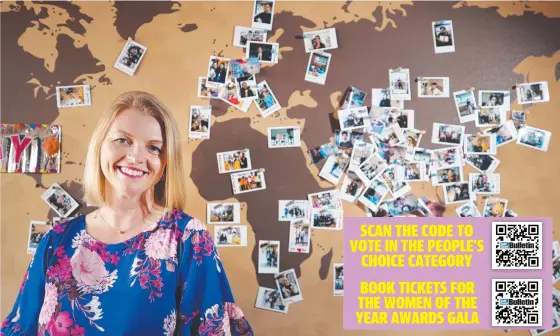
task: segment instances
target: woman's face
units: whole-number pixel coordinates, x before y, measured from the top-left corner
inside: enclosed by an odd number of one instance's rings
[[[162,130],[157,120],[153,117],[134,109],[130,109],[118,114],[111,126],[101,148],[100,162],[102,171],[113,191],[119,195],[138,196],[157,184],[164,166],[161,156],[163,145]]]

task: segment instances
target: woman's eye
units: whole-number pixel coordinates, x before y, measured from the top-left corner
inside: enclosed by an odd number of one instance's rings
[[[124,138],[118,138],[114,140],[116,142],[120,144],[128,144],[131,142],[128,139]]]
[[[154,153],[161,154],[162,150],[158,147],[154,145],[151,145],[148,147],[150,151]]]

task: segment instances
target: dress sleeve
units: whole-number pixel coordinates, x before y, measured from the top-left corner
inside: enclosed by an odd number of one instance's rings
[[[28,267],[21,285],[14,305],[11,311],[3,322],[0,331],[0,336],[19,335],[38,335],[39,314],[43,303],[45,288],[45,280],[46,268],[53,254],[53,244],[55,233],[52,228],[40,241],[33,257]]]
[[[210,234],[206,227],[198,219],[190,219],[181,239],[180,248],[178,298],[178,317],[176,325],[176,335],[208,336],[213,335],[252,336],[253,332],[241,309],[235,304],[231,289],[221,261]]]

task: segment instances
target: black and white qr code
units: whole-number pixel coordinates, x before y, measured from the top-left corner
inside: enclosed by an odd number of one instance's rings
[[[542,222],[492,222],[492,269],[542,269]]]
[[[542,325],[542,279],[492,279],[492,302],[493,306],[492,311],[492,326],[529,327],[534,328]]]

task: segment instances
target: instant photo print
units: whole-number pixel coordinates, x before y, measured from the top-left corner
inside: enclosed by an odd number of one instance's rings
[[[214,225],[214,241],[216,247],[247,247],[247,226],[241,225],[230,225],[232,226]]]
[[[198,84],[197,97],[203,98],[214,99],[219,98],[219,89],[215,87],[210,87],[206,85],[206,77],[199,77]]]
[[[350,131],[355,129],[364,128],[366,122],[368,122],[369,117],[368,106],[353,108],[341,110],[338,110],[338,116],[340,127],[342,131]]]
[[[387,201],[388,208],[389,210],[389,214],[394,217],[401,216],[405,215],[418,210],[419,208],[418,200],[414,194],[408,194],[403,196],[395,198],[391,200]]]
[[[282,302],[281,295],[280,291],[276,287],[275,289],[264,287],[259,287],[255,307],[261,309],[287,314],[288,312],[289,305]]]
[[[305,200],[279,200],[279,210],[278,221],[291,221],[304,218],[308,218],[310,214],[309,201]]]
[[[323,209],[321,210],[313,209],[311,212],[311,225],[313,229],[330,230],[341,230],[342,228],[343,214],[342,210]]]
[[[284,304],[292,304],[303,300],[301,293],[300,288],[296,274],[294,269],[290,269],[279,273],[275,275],[276,284],[282,296],[282,300]]]
[[[446,205],[453,204],[457,204],[473,200],[473,196],[469,190],[469,182],[460,182],[456,183],[450,183],[443,185],[444,197],[445,203]]]
[[[66,218],[70,215],[79,207],[79,203],[68,194],[60,185],[55,183],[50,186],[40,197],[49,205],[49,207],[53,210],[61,217]]]
[[[497,106],[499,107],[481,107],[475,110],[476,119],[475,120],[475,127],[494,127],[502,125],[506,122],[506,111],[504,108]]]
[[[508,200],[501,198],[491,196],[487,198],[484,204],[483,217],[503,217],[507,208]]]
[[[344,292],[344,264],[342,263],[334,263],[333,266],[333,295],[336,296],[343,296]]]
[[[91,106],[91,94],[89,85],[75,85],[71,86],[56,86],[57,106],[58,108],[72,107]]]
[[[476,205],[473,200],[471,200],[464,203],[455,210],[458,217],[482,217],[482,216]]]
[[[271,241],[259,240],[258,244],[259,248],[258,265],[258,274],[275,274],[279,272],[280,264],[280,241]]]
[[[318,163],[325,159],[329,156],[333,154],[338,151],[338,147],[331,143],[327,143],[322,145],[312,148],[308,151],[308,155],[309,153],[311,159],[311,163],[314,164]]]
[[[366,207],[373,211],[377,211],[382,201],[389,193],[389,189],[385,182],[381,179],[377,178],[367,186],[363,194],[359,197],[359,201]]]
[[[305,52],[308,53],[314,51],[318,51],[329,50],[338,48],[336,32],[336,28],[330,28],[326,29],[306,32],[303,33],[303,37],[305,49]]]
[[[248,110],[253,100],[243,100],[239,99],[239,92],[237,88],[237,81],[233,79],[230,71],[226,84],[218,87],[219,93],[219,99],[225,102],[229,105],[234,107],[246,113]]]
[[[128,75],[133,76],[136,72],[147,51],[147,47],[142,45],[135,41],[129,38],[121,51],[117,59],[114,64],[114,68],[119,70]]]
[[[261,82],[257,84],[257,98],[255,101],[257,107],[262,116],[265,118],[277,111],[281,109],[281,107],[278,101],[266,80]]]
[[[211,106],[202,106],[194,105],[190,107],[190,119],[189,138],[200,139],[210,139],[211,112]]]
[[[206,85],[212,87],[216,87],[223,86],[227,83],[228,77],[231,73],[230,64],[230,59],[221,57],[214,56],[210,56],[209,61],[207,74],[206,81]]]
[[[207,224],[240,224],[241,219],[240,210],[240,203],[213,203],[209,202],[207,205]]]
[[[496,143],[498,147],[505,144],[516,141],[518,137],[518,133],[513,121],[514,120],[508,120],[506,123],[498,127],[486,130],[483,134],[495,134],[496,138]]]
[[[254,3],[253,9],[252,28],[256,28],[271,31],[273,23],[275,0],[255,0]]]
[[[236,87],[238,91],[238,99],[242,101],[247,100],[252,101],[257,98],[257,83],[254,75],[248,75],[250,76],[240,77],[236,79],[237,83]]]
[[[485,195],[500,194],[500,174],[492,174],[470,173],[469,176],[469,186],[470,192],[476,195]]]
[[[381,175],[381,177],[387,186],[391,195],[391,198],[397,198],[402,196],[411,191],[411,187],[407,182],[401,181],[397,181],[398,166],[393,164],[388,166],[385,170]]]
[[[391,108],[404,109],[404,100],[391,99],[391,91],[389,88],[385,89],[377,88],[373,88],[371,94],[371,104],[372,108],[375,107]]]
[[[387,165],[386,161],[382,158],[378,152],[375,152],[362,163],[358,167],[355,171],[358,177],[367,185],[368,185],[382,173],[386,169]]]
[[[481,135],[465,134],[464,139],[464,146],[463,153],[466,155],[474,154],[475,155],[484,154],[489,155],[493,155],[497,153],[496,134],[485,134]]]
[[[0,124],[0,168],[2,173],[24,173],[55,174],[60,172],[61,162],[61,125],[29,124]]]
[[[27,253],[32,255],[36,253],[35,252],[41,240],[48,232],[52,227],[51,223],[44,221],[30,221],[28,238]]]
[[[250,41],[247,43],[246,54],[246,58],[256,58],[260,63],[269,64],[274,64],[278,63],[279,44],[275,43],[259,42]]]
[[[352,168],[356,168],[368,159],[376,150],[376,145],[374,144],[358,140],[356,140],[353,147],[350,160],[349,167]]]
[[[476,109],[478,108],[473,90],[462,90],[453,93],[453,96],[460,123],[464,123],[476,120]]]
[[[338,209],[342,209],[342,203],[339,194],[337,190],[333,189],[334,190],[330,190],[314,193],[308,194],[308,200],[310,205],[310,209],[314,210],[317,209],[331,209],[335,210]]]
[[[450,98],[449,85],[449,77],[419,77],[417,80],[417,85],[418,97],[423,98]]]
[[[344,152],[340,151],[328,157],[326,161],[319,174],[320,177],[326,180],[334,185],[337,185],[341,178],[350,161],[350,157]]]
[[[462,144],[465,131],[465,126],[455,125],[449,124],[433,123],[432,134],[432,143],[437,144],[446,145],[459,146]]]
[[[249,79],[260,72],[260,61],[256,58],[242,58],[240,59],[234,59],[230,61],[232,78],[236,79],[238,83],[245,80]],[[252,79],[254,80],[254,76]]]
[[[548,85],[548,81],[542,81],[540,82],[535,82],[519,84],[516,87],[517,96],[519,105],[530,104],[548,102],[550,101]]]
[[[310,253],[310,228],[311,228],[309,219],[302,218],[300,219],[290,221],[289,240],[288,252],[305,253]]]
[[[434,49],[436,54],[444,53],[448,53],[455,52],[455,42],[454,38],[452,20],[443,20],[441,21],[436,21],[432,22],[432,33],[433,37]]]
[[[356,203],[359,197],[365,189],[366,185],[350,167],[340,187],[340,197],[345,200],[351,203]]]
[[[454,167],[448,167],[444,168],[434,169],[432,173],[432,185],[437,186],[449,183],[454,183],[463,181],[463,166],[456,166]]]
[[[266,42],[267,36],[268,31],[264,29],[253,28],[240,26],[235,26],[234,30],[233,45],[239,47],[246,48],[248,41],[262,42]]]
[[[500,107],[506,111],[510,111],[511,99],[511,95],[510,91],[481,90],[478,90],[478,100],[480,107]]]
[[[347,90],[344,97],[345,97],[343,102],[342,105],[342,109],[347,109],[356,108],[364,106],[365,101],[367,94],[367,93],[356,88],[352,86],[347,89]]]
[[[218,170],[220,174],[236,172],[252,169],[250,151],[249,149],[243,149],[241,150],[237,150],[217,153]]]
[[[278,148],[301,147],[301,132],[299,126],[281,126],[277,127],[268,127],[268,148]]]
[[[330,61],[332,56],[331,53],[314,51],[310,53],[308,62],[304,79],[306,81],[318,84],[325,85],[329,68]]]
[[[551,136],[551,132],[544,130],[528,126],[525,126],[518,131],[517,145],[520,145],[531,148],[546,152],[548,148],[550,141]]]
[[[390,94],[392,99],[401,100],[411,100],[411,92],[410,73],[410,69],[404,69],[401,68],[397,69],[389,69]]]
[[[263,169],[255,169],[251,170],[245,171],[230,174],[232,184],[233,194],[239,194],[267,189],[264,174],[265,170]]]
[[[462,158],[463,154],[461,147],[450,147],[446,148],[443,148],[431,151],[432,155],[432,160],[431,165],[433,169],[445,168],[457,166],[462,166],[463,162]]]
[[[465,162],[474,168],[481,173],[485,173],[489,174],[493,173],[500,164],[500,160],[495,157],[491,155],[481,155],[465,155]]]

